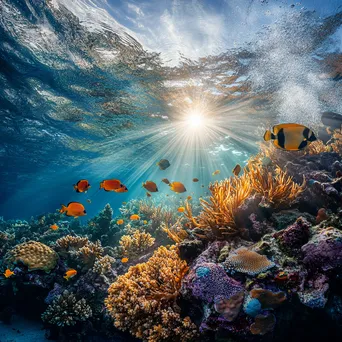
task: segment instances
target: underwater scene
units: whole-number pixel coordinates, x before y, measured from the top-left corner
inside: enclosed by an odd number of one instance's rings
[[[105,342],[197,342],[342,341],[342,0],[43,0],[0,0],[0,342],[74,341]]]

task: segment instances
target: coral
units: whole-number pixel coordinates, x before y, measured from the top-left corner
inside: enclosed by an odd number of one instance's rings
[[[74,294],[69,292],[66,289],[61,295],[57,296],[55,300],[49,305],[47,309],[42,315],[42,320],[47,322],[53,325],[62,326],[70,326],[74,325],[79,321],[84,321],[92,316],[92,311],[90,307],[87,303],[85,299],[77,300]]]
[[[334,227],[329,227],[322,230],[317,234],[306,244],[302,246],[301,250],[304,256],[303,263],[310,269],[315,270],[319,269],[325,271],[333,269],[342,266],[342,232]]]
[[[220,265],[212,263],[200,263],[195,267],[193,268],[185,280],[185,289],[190,290],[192,295],[197,298],[198,298],[206,303],[210,303],[217,300],[224,299],[229,299],[238,293],[243,292],[243,287],[239,282],[230,277],[225,273],[224,268]]]
[[[301,246],[308,242],[310,235],[310,229],[311,225],[304,217],[299,217],[294,224],[281,231],[278,232],[273,235],[278,241],[281,247],[290,255],[296,255],[300,250]]]
[[[231,254],[229,256],[224,263],[224,266],[229,269],[250,275],[256,275],[269,269],[275,266],[275,264],[269,260],[264,256],[257,253],[246,248],[243,247],[236,250]]]
[[[255,322],[251,325],[250,330],[253,335],[263,335],[273,330],[276,323],[276,319],[274,315],[270,313],[269,313],[265,315],[257,315],[255,318]]]
[[[249,295],[244,305],[244,312],[248,315],[252,317],[254,317],[258,315],[262,309],[262,308],[261,304],[259,300],[255,298],[251,298]]]
[[[230,322],[234,321],[237,317],[240,311],[243,302],[244,296],[244,294],[242,290],[241,292],[237,293],[229,298],[230,299],[224,298],[217,298],[214,305],[215,311],[219,313],[229,322]]]
[[[204,249],[204,245],[202,241],[198,240],[184,240],[178,244],[179,255],[182,260],[186,260],[188,262],[193,261],[202,251]]]
[[[250,293],[250,297],[254,299],[256,299],[260,302],[262,309],[274,309],[277,307],[286,300],[286,296],[284,292],[279,292],[275,293],[269,290],[263,289],[252,289]]]
[[[13,249],[6,254],[5,258],[8,262],[16,264],[20,262],[27,266],[29,271],[36,270],[42,270],[46,272],[49,272],[56,266],[58,258],[58,254],[53,250],[49,247],[39,242],[34,241],[30,241],[18,245]]]
[[[107,255],[105,256],[104,256],[95,260],[93,268],[93,271],[101,275],[105,275],[110,274],[112,273],[112,269],[114,262],[115,264],[115,259],[112,257],[108,255]]]
[[[85,237],[66,235],[56,241],[56,247],[60,253],[64,254],[69,252],[71,251],[75,251],[79,249],[89,243],[89,238]]]
[[[318,211],[316,218],[316,223],[318,224],[322,222],[323,221],[328,219],[328,214],[327,216],[326,209],[324,208],[320,208]]]
[[[330,145],[332,149],[335,153],[338,153],[341,157],[342,155],[342,134],[340,130],[335,130],[333,133],[332,137],[332,141]]]
[[[184,230],[178,219],[177,222],[169,228],[167,224],[165,223],[162,224],[162,229],[167,235],[170,239],[176,243],[179,243],[189,237],[189,235],[186,230]]]
[[[135,230],[132,235],[126,235],[122,236],[119,242],[121,248],[121,252],[123,256],[130,258],[130,257],[137,256],[148,249],[150,247],[154,245],[155,239],[148,233],[138,231],[140,230]]]
[[[101,243],[98,239],[95,243],[89,242],[75,252],[75,256],[83,263],[85,268],[91,268],[94,264],[96,260],[102,256],[104,250],[103,249],[101,245]]]
[[[330,152],[332,148],[330,145],[326,145],[322,140],[316,140],[308,145],[307,149],[304,150],[304,152],[311,155],[316,154],[318,154],[326,152]]]
[[[109,288],[105,304],[109,313],[114,319],[115,326],[121,330],[128,330],[136,337],[150,342],[154,342],[167,340],[186,341],[192,339],[196,334],[196,328],[189,318],[181,318],[176,303],[180,288],[182,279],[188,268],[186,262],[181,260],[178,256],[175,247],[167,248],[162,246],[158,248],[150,259],[145,263],[130,267],[127,273],[119,277]]]

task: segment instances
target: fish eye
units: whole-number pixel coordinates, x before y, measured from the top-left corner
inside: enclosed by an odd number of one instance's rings
[[[86,210],[84,210],[84,213],[86,213]]]

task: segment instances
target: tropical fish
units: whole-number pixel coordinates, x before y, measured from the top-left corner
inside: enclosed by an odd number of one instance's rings
[[[182,213],[183,211],[184,213],[185,209],[184,207],[179,207],[177,210],[177,211]]]
[[[15,275],[15,273],[9,269],[5,269],[7,270],[2,274],[7,278],[8,278],[14,275]]]
[[[67,216],[71,216],[75,217],[84,216],[86,215],[86,211],[84,207],[81,203],[77,202],[71,202],[66,206],[62,204],[60,211],[60,213],[66,213]]]
[[[212,176],[214,176],[220,174],[220,170],[215,170],[212,174]]]
[[[151,197],[152,196],[148,191],[146,194],[147,197]]]
[[[126,205],[128,203],[126,202],[122,202],[122,205]]]
[[[122,184],[121,184],[122,186],[118,189],[114,190],[114,192],[119,193],[123,193],[128,192],[128,188]]]
[[[86,193],[91,186],[90,185],[88,181],[88,180],[83,179],[81,180],[80,180],[74,185],[73,186],[76,191],[76,192],[83,193],[83,192]]]
[[[187,198],[188,201],[192,200],[192,196],[189,195]]]
[[[169,180],[167,178],[163,178],[162,181],[163,182],[166,184],[170,184]]]
[[[91,203],[91,200],[89,199],[86,200],[88,201],[86,202]]]
[[[290,151],[297,151],[302,149],[306,147],[310,143],[317,139],[313,131],[305,126],[299,124],[291,123],[281,124],[273,126],[273,132],[267,130],[264,135],[264,140],[267,141],[272,140],[274,145],[279,148]]]
[[[140,216],[136,214],[134,214],[130,216],[130,220],[140,220]]]
[[[100,189],[104,189],[106,191],[114,191],[123,187],[120,180],[115,179],[112,179],[108,180],[103,180],[100,184]]]
[[[53,230],[58,230],[59,229],[58,225],[54,224],[49,227]]]
[[[124,222],[124,220],[122,219],[118,219],[116,223],[119,225],[122,225]]]
[[[122,264],[123,263],[126,263],[130,260],[126,257],[125,257],[121,259]]]
[[[204,188],[205,186],[206,185],[202,184],[201,187]]]
[[[155,165],[159,166],[160,170],[164,170],[168,168],[170,165],[169,161],[165,159],[162,159]]]
[[[238,176],[241,171],[241,166],[238,164],[237,164],[232,171],[232,173],[236,176]]]
[[[67,280],[68,280],[73,277],[77,274],[77,271],[74,269],[68,269],[70,270],[66,271],[65,275],[62,277]]]
[[[193,182],[198,182],[200,180],[197,178],[193,178]]]
[[[143,223],[146,224],[149,222],[146,220],[144,220]]]
[[[178,193],[182,193],[186,191],[186,189],[184,185],[180,182],[173,182],[169,184],[170,188],[170,190],[175,192]]]
[[[143,187],[150,192],[158,192],[158,188],[156,184],[152,181],[145,181],[147,182],[143,183]]]

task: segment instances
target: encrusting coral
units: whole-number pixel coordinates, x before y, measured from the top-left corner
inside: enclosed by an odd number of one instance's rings
[[[227,269],[229,269],[250,275],[256,275],[269,269],[275,266],[275,264],[269,260],[268,260],[266,256],[259,254],[255,252],[242,247],[236,250],[231,254],[229,255],[224,264]]]
[[[182,318],[179,312],[179,308],[176,303],[181,285],[181,281],[188,269],[187,264],[178,257],[176,249],[172,247],[168,248],[162,246],[158,248],[150,259],[145,263],[130,267],[127,273],[119,277],[110,287],[108,291],[109,294],[105,301],[105,304],[109,313],[114,319],[115,326],[121,330],[128,330],[136,337],[151,342],[170,340],[179,341],[188,341],[196,335],[196,327],[188,317]]]
[[[53,250],[49,247],[39,242],[33,241],[29,241],[24,243],[23,243],[16,246],[6,254],[5,259],[8,263],[16,264],[20,262],[27,266],[29,271],[38,270],[42,270],[46,272],[49,272],[56,266],[58,258],[58,254]]]
[[[155,240],[156,239],[151,236],[151,234],[139,231],[140,230],[135,230],[132,235],[126,235],[122,236],[119,242],[121,248],[121,252],[123,256],[127,257],[131,257],[139,254],[145,251],[154,244]]]
[[[79,321],[84,321],[91,317],[92,313],[91,307],[89,306],[84,298],[79,300],[77,300],[76,296],[72,293],[66,290],[61,294],[62,295],[57,296],[42,315],[42,320],[47,322],[53,325],[56,325],[61,327],[66,326],[71,326],[75,325]]]

